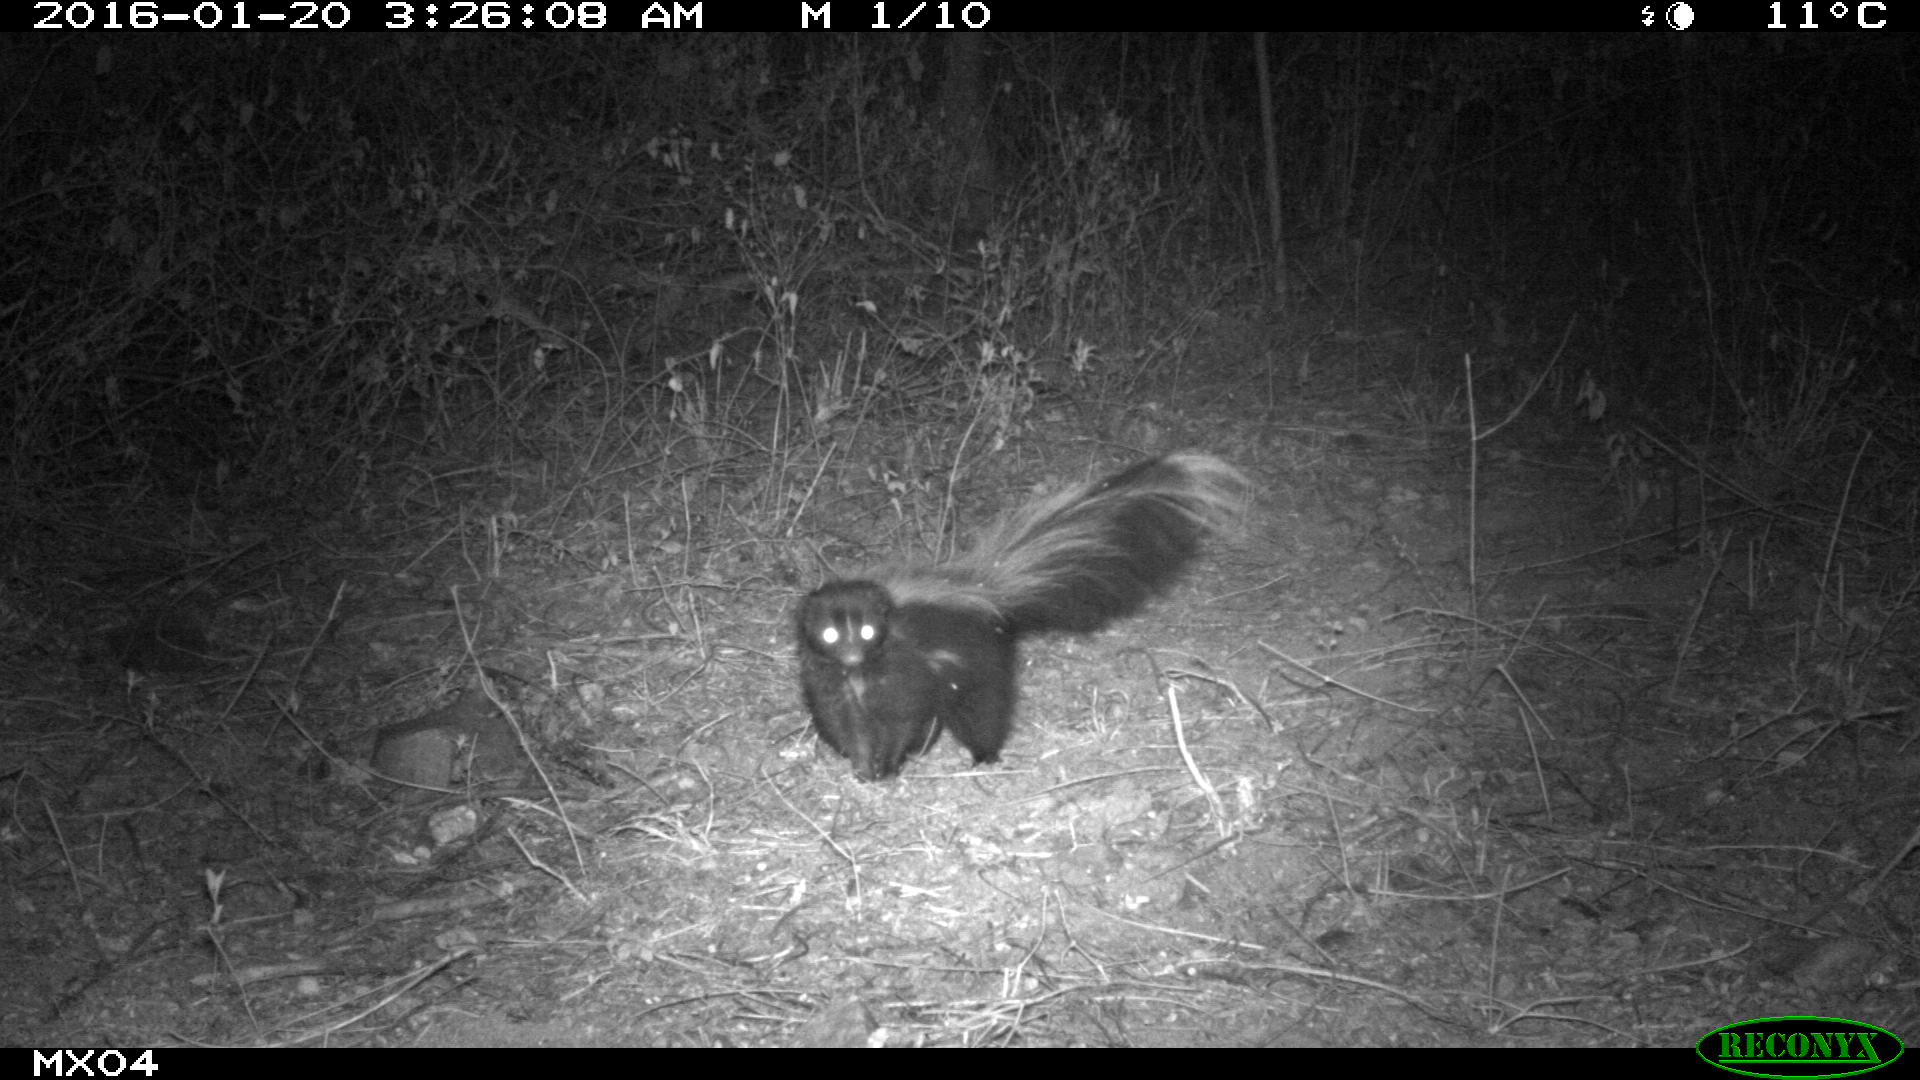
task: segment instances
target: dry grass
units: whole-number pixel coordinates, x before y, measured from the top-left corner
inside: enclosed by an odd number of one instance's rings
[[[1493,278],[1531,251],[1518,227],[1488,235],[1479,278],[1416,248],[1424,154],[1291,180],[1303,235],[1366,234],[1298,248],[1303,292],[1282,320],[1250,304],[1228,170],[1185,142],[1159,148],[1123,115],[1049,101],[1029,118],[1036,162],[985,234],[956,250],[922,180],[946,168],[938,125],[868,108],[872,89],[818,75],[779,113],[714,134],[588,103],[557,71],[681,118],[723,110],[721,82],[676,97],[651,43],[525,55],[365,44],[225,66],[50,164],[4,233],[25,257],[0,264],[13,452],[5,459],[0,627],[0,866],[1,1029],[16,1043],[288,1045],[1681,1045],[1742,1016],[1823,1013],[1912,1030],[1916,1012],[1916,612],[1920,543],[1913,396],[1898,377],[1900,297],[1844,319],[1795,318],[1760,228],[1735,262],[1710,221],[1689,242],[1698,312],[1676,312],[1658,357],[1621,359],[1648,318],[1613,262],[1582,288],[1496,296]],[[1006,764],[977,771],[947,742],[878,786],[815,750],[792,671],[791,603],[824,577],[904,555],[938,556],[1010,504],[1184,445],[1223,455],[1259,478],[1257,520],[1145,616],[1097,637],[1036,642]],[[527,100],[475,98],[466,66],[513,73]],[[1316,112],[1296,118],[1333,150],[1360,136]]]

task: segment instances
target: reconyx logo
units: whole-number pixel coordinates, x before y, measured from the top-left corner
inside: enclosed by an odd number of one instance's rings
[[[1731,1072],[1757,1077],[1802,1080],[1860,1075],[1892,1063],[1904,1052],[1900,1039],[1881,1029],[1857,1021],[1819,1016],[1786,1016],[1755,1019],[1727,1025],[1708,1033],[1696,1043],[1696,1051],[1709,1063]]]

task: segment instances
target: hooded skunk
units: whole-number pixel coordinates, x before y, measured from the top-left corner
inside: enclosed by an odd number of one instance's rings
[[[883,568],[861,578],[830,581],[804,597],[797,612],[803,694],[820,740],[849,760],[863,780],[896,776],[908,756],[929,750],[944,728],[971,752],[976,764],[995,763],[1010,733],[1016,691],[1017,641],[1024,635],[1046,631],[1092,632],[1137,611],[1190,563],[1204,534],[1232,526],[1242,511],[1248,484],[1241,472],[1215,457],[1195,453],[1175,453],[1143,460],[1103,480],[1033,502],[995,523],[970,551],[940,564]]]

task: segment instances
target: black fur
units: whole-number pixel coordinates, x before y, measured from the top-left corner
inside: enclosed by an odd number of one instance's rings
[[[867,780],[896,776],[907,757],[927,750],[946,729],[982,764],[995,762],[1011,731],[1019,637],[1042,631],[1092,632],[1136,611],[1176,578],[1196,553],[1203,534],[1229,525],[1238,518],[1246,489],[1245,477],[1215,457],[1173,453],[1145,460],[1097,483],[1029,504],[997,524],[966,554],[939,565],[882,569],[865,578],[828,582],[803,599],[798,612],[802,689],[819,737]]]

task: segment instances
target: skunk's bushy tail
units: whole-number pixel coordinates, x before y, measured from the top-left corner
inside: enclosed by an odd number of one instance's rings
[[[1052,630],[1090,632],[1137,611],[1149,598],[1172,582],[1193,557],[1204,534],[1234,527],[1243,514],[1249,487],[1245,476],[1219,458],[1185,451],[1147,459],[1105,479],[1031,503],[995,524],[968,552],[940,565],[902,568],[875,575],[899,605],[924,604],[977,611],[992,618],[1013,635]]]

